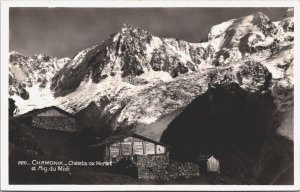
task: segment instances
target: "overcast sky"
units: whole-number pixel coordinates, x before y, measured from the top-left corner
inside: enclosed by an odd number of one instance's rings
[[[149,31],[153,34],[160,37],[172,37],[182,39],[191,42],[196,42],[202,39],[206,39],[211,27],[224,21],[234,18],[248,15],[253,13],[259,11],[265,14],[273,21],[283,18],[287,8],[135,8],[45,8],[10,8],[10,51],[15,50],[27,56],[40,53],[57,57],[71,57],[79,51],[83,49],[99,43],[108,38],[109,34],[117,32],[126,21],[133,26],[142,28]]]

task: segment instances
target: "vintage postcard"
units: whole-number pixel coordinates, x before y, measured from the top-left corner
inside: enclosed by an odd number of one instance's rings
[[[1,189],[8,190],[182,190],[299,190],[299,131],[295,129],[297,124],[294,106],[296,77],[297,45],[295,35],[298,3],[293,1],[258,2],[248,1],[85,1],[2,1],[1,10]]]

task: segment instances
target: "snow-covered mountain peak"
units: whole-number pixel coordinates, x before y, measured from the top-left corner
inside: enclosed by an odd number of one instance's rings
[[[131,28],[132,26],[129,25],[128,22],[127,22],[123,23],[123,24],[121,28],[121,32],[123,33]]]
[[[9,55],[22,55],[22,54],[14,50],[10,52]]]
[[[28,58],[28,57],[23,55],[20,53],[16,51],[13,51],[9,53],[9,62],[13,64],[22,63],[22,61],[27,60]]]
[[[153,37],[153,35],[149,32],[140,28],[131,26],[127,23],[124,23],[119,33],[114,37],[113,42],[116,43],[116,47],[115,47],[117,50],[116,54],[120,54],[127,51],[128,52],[138,49],[139,49],[143,48],[140,46],[143,45],[149,44]]]
[[[123,33],[127,33],[125,32],[131,31],[135,28],[132,26],[127,22],[126,22],[122,24],[120,32]]]
[[[261,33],[261,35],[268,36],[275,32],[275,28],[274,24],[270,21],[268,17],[260,12],[259,12],[243,17],[230,20],[217,25],[213,26],[208,36],[211,45],[217,50],[223,47],[227,47],[227,48],[235,46],[239,43],[241,39],[250,33],[253,32]]]
[[[131,26],[125,23],[119,32],[111,35],[110,38],[98,45],[84,50],[78,53],[53,79],[51,87],[56,96],[63,96],[77,89],[82,81],[88,82],[90,78],[93,83],[99,83],[109,77],[119,77],[109,79],[116,79],[131,84],[147,84],[148,81],[166,81],[186,73],[194,71],[199,69],[198,65],[205,61],[205,49],[200,43],[189,43],[184,41],[171,38],[160,38],[153,35],[149,32],[140,28]]]
[[[19,52],[13,51],[8,55],[10,55],[9,62],[9,93],[12,98],[16,100],[17,104],[19,107],[19,113],[22,113],[32,109],[36,106],[43,105],[42,106],[51,104],[52,101],[53,103],[52,94],[50,91],[50,83],[52,78],[56,72],[70,60],[69,58],[64,58],[60,59],[42,54],[37,54],[30,57],[25,56]]]
[[[255,21],[265,22],[263,21],[270,21],[269,17],[261,12],[257,11],[259,12],[256,12],[248,16],[245,17],[251,17],[252,15],[253,19],[253,23]]]
[[[142,32],[150,34],[151,33],[147,31],[138,27],[130,25],[128,22],[125,22],[122,26],[120,31],[122,35],[123,34],[126,34],[136,36],[141,35],[138,33]]]
[[[286,13],[286,17],[294,17],[294,8],[291,8],[287,9]]]

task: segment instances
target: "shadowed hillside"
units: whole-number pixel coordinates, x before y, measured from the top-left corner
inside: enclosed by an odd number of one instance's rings
[[[195,160],[199,154],[213,153],[221,161],[221,174],[230,176],[246,183],[257,182],[260,184],[289,184],[293,183],[293,143],[286,138],[277,134],[276,129],[278,125],[275,105],[271,94],[267,92],[263,93],[249,93],[240,88],[238,84],[230,84],[225,86],[210,87],[205,94],[197,98],[176,118],[170,123],[167,129],[163,134],[161,141],[172,146],[171,156],[176,159],[184,161],[189,160]]]

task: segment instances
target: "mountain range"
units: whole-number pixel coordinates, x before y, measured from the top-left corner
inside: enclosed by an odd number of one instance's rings
[[[78,117],[79,122],[82,126],[100,131],[106,130],[111,132],[123,129],[132,129],[141,134],[159,140],[167,126],[182,110],[196,98],[206,93],[209,88],[217,85],[226,86],[232,83],[236,83],[244,90],[249,93],[259,93],[270,92],[276,104],[276,112],[282,121],[278,127],[277,132],[291,139],[293,138],[293,126],[291,122],[293,115],[293,73],[294,21],[290,11],[283,20],[273,22],[265,15],[259,12],[247,16],[226,21],[211,28],[207,42],[191,43],[183,40],[171,38],[160,38],[144,30],[125,23],[120,30],[110,36],[107,40],[78,52],[72,59],[66,58],[59,59],[41,54],[28,57],[14,51],[10,52],[9,65],[9,96],[16,101],[19,115],[33,109],[54,105],[74,114]]]

